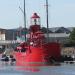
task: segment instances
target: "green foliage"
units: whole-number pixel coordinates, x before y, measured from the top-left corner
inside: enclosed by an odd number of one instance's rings
[[[75,27],[72,32],[70,34],[69,39],[70,43],[75,43]]]

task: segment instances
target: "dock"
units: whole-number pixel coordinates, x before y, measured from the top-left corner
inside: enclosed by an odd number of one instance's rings
[[[75,63],[75,61],[64,61],[64,63],[69,63],[70,64]]]

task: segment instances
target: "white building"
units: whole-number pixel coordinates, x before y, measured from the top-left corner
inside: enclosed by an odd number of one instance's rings
[[[4,29],[0,29],[0,40],[5,40],[5,30]]]
[[[69,37],[70,33],[66,34],[68,33],[49,33],[49,41],[57,41],[63,43],[67,41]],[[47,34],[45,34],[46,39],[47,38]]]

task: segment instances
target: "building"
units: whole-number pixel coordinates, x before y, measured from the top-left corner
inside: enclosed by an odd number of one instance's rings
[[[69,36],[71,32],[73,30],[73,27],[70,28],[65,28],[65,27],[55,27],[55,28],[49,28],[48,33],[49,33],[49,41],[58,41],[62,43],[65,43],[65,41],[67,41],[69,39]],[[47,28],[44,27],[41,28],[41,31],[46,34],[45,35],[47,39],[47,34],[46,33],[47,33]],[[18,32],[19,32],[18,35],[20,37],[20,35],[22,36],[22,35],[24,35],[24,34],[22,34],[23,32],[22,32],[22,28],[21,31],[19,29]],[[21,33],[22,32],[22,33]],[[22,37],[21,37],[22,38]]]
[[[67,27],[69,28],[61,27],[52,27],[54,28],[49,28],[50,31],[52,31],[52,33],[49,33],[49,39],[52,41],[58,41],[62,43],[64,43],[68,41],[70,34],[73,30],[74,27]]]
[[[49,30],[49,40],[52,41],[58,41],[64,43],[66,40],[67,42],[67,38],[68,39],[70,34],[73,29],[73,27],[69,28],[71,27],[68,28],[62,27],[56,27],[52,28],[49,28],[48,32]],[[10,41],[14,40],[17,40],[17,36],[20,37],[24,36],[25,33],[24,28],[18,28],[14,29],[0,29],[0,40],[12,40]],[[47,34],[47,28],[43,27],[42,26],[42,30],[45,34],[46,38],[47,38],[46,32]],[[26,29],[26,34],[28,34],[28,29]]]
[[[65,56],[69,56],[73,57],[73,55],[75,59],[75,47],[63,47],[61,51],[61,55]]]
[[[68,33],[49,33],[49,41],[56,41],[62,43],[68,42],[67,41],[69,38],[70,33],[66,34]],[[45,34],[45,35],[47,39],[47,34]]]
[[[5,40],[5,29],[0,29],[0,40]]]
[[[62,27],[52,27],[54,28],[49,28],[49,30],[50,30],[54,33],[68,33],[73,32],[71,31],[75,28],[73,27],[66,27],[68,28]]]

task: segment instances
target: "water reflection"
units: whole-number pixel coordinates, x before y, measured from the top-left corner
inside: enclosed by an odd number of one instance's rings
[[[40,68],[34,67],[18,67],[16,68],[18,71],[22,71],[33,72],[39,72],[40,70]]]
[[[34,66],[27,66],[29,67],[25,66],[16,66],[16,64],[14,63],[12,64],[8,62],[9,63],[5,62],[7,63],[3,62],[0,62],[0,75],[75,75],[75,64],[63,64],[60,66],[38,66],[40,67],[36,66],[38,67]]]

